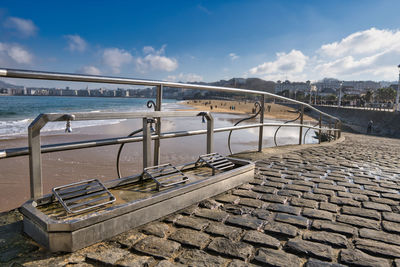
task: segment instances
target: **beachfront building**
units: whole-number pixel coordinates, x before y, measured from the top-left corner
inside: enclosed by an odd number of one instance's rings
[[[311,90],[311,82],[309,81],[305,82],[291,82],[287,80],[283,82],[279,81],[278,80],[275,86],[275,93],[278,94],[282,94],[283,92],[287,92],[290,94],[295,94],[299,92],[303,92],[305,94],[309,94]]]

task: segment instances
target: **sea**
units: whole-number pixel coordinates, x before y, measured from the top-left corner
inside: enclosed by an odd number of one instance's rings
[[[27,129],[30,123],[41,113],[62,113],[85,112],[122,112],[149,111],[155,110],[153,108],[149,109],[146,105],[149,100],[155,101],[155,99],[129,98],[93,97],[68,97],[46,96],[0,96],[0,138],[5,139],[21,135],[27,135]],[[97,125],[114,124],[121,122],[123,120],[98,120],[96,121],[80,121],[74,122],[74,128],[93,126]],[[170,99],[163,99],[163,103],[162,110],[173,110],[178,108],[182,108],[178,100]],[[42,130],[42,132],[48,132],[61,130],[65,129],[65,122],[48,123]]]

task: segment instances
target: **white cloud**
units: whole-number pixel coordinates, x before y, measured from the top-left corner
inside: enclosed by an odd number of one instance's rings
[[[278,76],[282,76],[295,73],[300,73],[303,71],[308,59],[308,57],[304,55],[301,51],[293,49],[290,53],[286,53],[282,52],[276,54],[277,59],[275,61],[265,62],[256,67],[249,69],[249,73],[253,75],[261,75]]]
[[[112,69],[113,73],[117,74],[120,73],[120,69],[122,65],[130,63],[133,59],[132,55],[128,52],[122,49],[114,48],[108,48],[103,51],[103,62]]]
[[[339,57],[349,55],[366,55],[370,54],[377,53],[387,50],[400,49],[400,31],[382,30],[374,28],[372,28],[367,30],[354,33],[344,38],[339,42],[335,42],[328,44],[322,45],[318,52],[322,56],[335,57]]]
[[[100,70],[94,66],[85,66],[83,67],[77,72],[90,75],[100,75],[102,74]]]
[[[12,63],[15,64],[15,63],[24,65],[33,63],[33,55],[28,51],[24,48],[18,44],[14,44],[0,43],[0,61],[4,64]]]
[[[4,23],[4,27],[17,31],[16,33],[22,37],[26,37],[33,36],[35,35],[38,29],[35,25],[32,20],[19,18],[15,17],[9,17]]]
[[[174,58],[167,57],[164,55],[165,51],[165,45],[158,50],[156,50],[150,46],[145,46],[143,49],[144,57],[140,57],[136,59],[136,66],[137,70],[141,72],[145,72],[149,70],[158,70],[170,72],[176,70],[178,66],[178,61]]]
[[[193,73],[189,73],[185,74],[183,73],[181,73],[177,75],[169,75],[167,78],[168,81],[172,81],[176,82],[180,81],[181,82],[199,82],[203,80],[203,77],[199,75]]]
[[[239,56],[238,55],[234,53],[230,53],[229,56],[231,59],[233,61],[239,58]]]
[[[87,42],[82,38],[78,35],[65,35],[66,40],[67,38],[68,44],[68,49],[71,51],[77,51],[81,52],[85,51],[85,50],[87,46]]]
[[[339,79],[358,80],[380,80],[384,79],[389,80],[397,79],[398,71],[396,66],[400,63],[400,30],[391,30],[371,28],[366,30],[353,33],[338,41],[321,45],[322,46],[309,56],[304,55],[302,52],[294,49],[289,53],[276,53],[276,60],[264,63],[250,69],[246,74],[259,76],[265,79],[276,80],[314,80],[321,79],[325,77],[334,77]]]
[[[359,77],[358,79],[392,79],[396,77],[396,66],[399,62],[400,54],[400,30],[381,30],[374,28],[354,33],[344,38],[339,42],[335,42],[323,45],[317,52],[320,57],[320,63],[315,66],[315,72],[325,76],[332,76],[355,79]]]

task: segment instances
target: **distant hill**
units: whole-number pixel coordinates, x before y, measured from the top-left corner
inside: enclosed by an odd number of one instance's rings
[[[266,81],[258,78],[233,78],[229,80],[221,80],[216,82],[206,83],[202,82],[198,83],[194,83],[196,84],[209,85],[225,87],[231,87],[238,88],[255,90],[267,92],[274,93],[275,89],[275,82],[270,81]]]
[[[23,86],[19,86],[11,84],[5,82],[0,80],[0,88],[4,88],[19,89],[23,89]]]

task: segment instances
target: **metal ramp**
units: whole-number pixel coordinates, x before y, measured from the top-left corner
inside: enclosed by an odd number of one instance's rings
[[[111,203],[115,201],[116,199],[108,189],[97,179],[91,179],[83,181],[62,186],[56,187],[52,189],[53,193],[56,198],[65,209],[69,213],[78,213],[97,208]]]
[[[156,190],[159,191],[161,186],[162,187],[167,187],[179,184],[184,183],[190,179],[186,176],[179,170],[176,167],[169,163],[165,164],[164,164],[146,168],[144,169],[142,177],[143,179],[147,176],[154,180],[156,184]]]
[[[209,167],[212,168],[212,175],[215,175],[216,170],[219,171],[224,171],[232,168],[236,165],[229,160],[225,157],[216,152],[214,153],[206,154],[200,156],[196,163],[196,165],[201,164],[199,165],[205,164]]]

